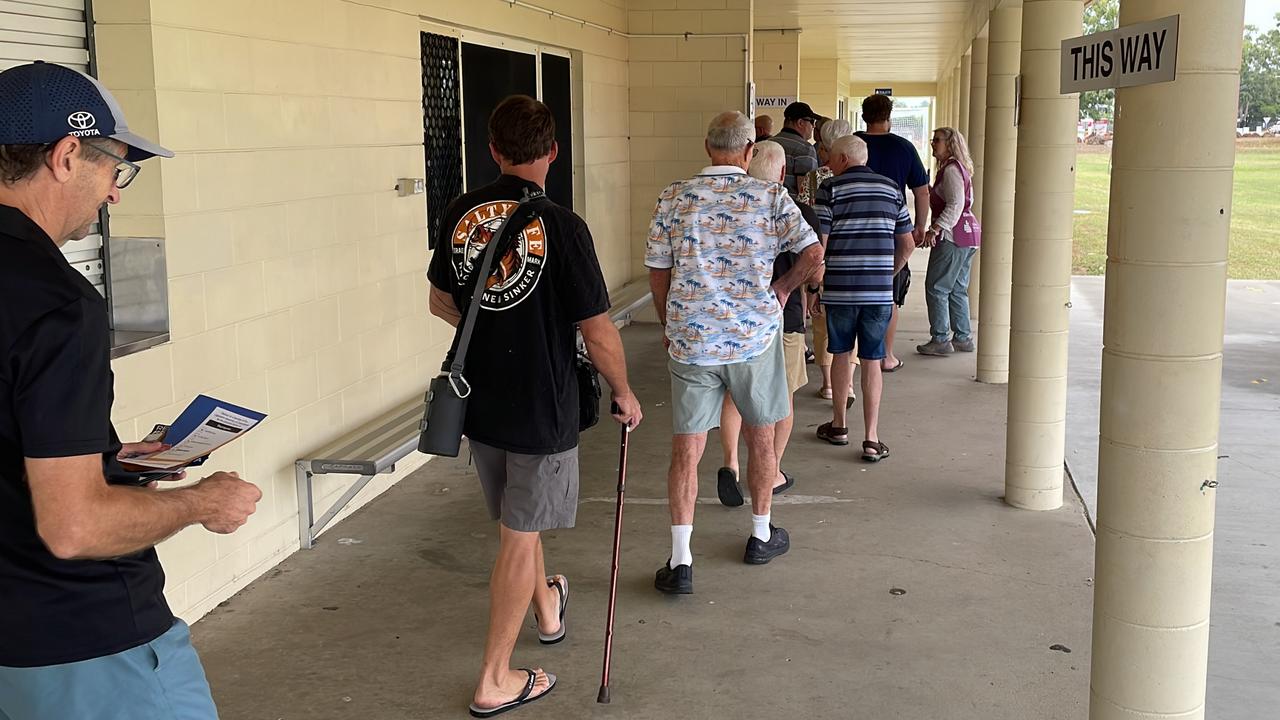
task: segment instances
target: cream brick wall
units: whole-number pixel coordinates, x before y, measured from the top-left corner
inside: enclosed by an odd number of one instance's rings
[[[814,111],[826,117],[835,117],[837,108],[837,99],[840,93],[839,81],[841,62],[834,58],[802,58],[800,62],[800,74],[799,79],[800,99],[809,104]]]
[[[242,440],[219,451],[202,471],[237,470],[262,488],[263,500],[247,527],[227,537],[191,527],[159,546],[168,577],[166,592],[176,613],[192,621],[297,549],[297,504],[292,461],[421,392],[437,368],[452,331],[427,315],[425,197],[396,197],[395,178],[424,176],[419,37],[423,17],[504,32],[576,51],[574,73],[581,72],[583,115],[580,207],[592,228],[610,287],[621,285],[633,275],[630,241],[627,41],[493,2],[443,3],[432,0],[220,0],[124,0],[96,4],[97,48],[101,79],[118,94],[134,129],[177,151],[177,159],[150,162],[113,215],[113,233],[165,237],[169,274],[171,343],[115,361],[117,400],[113,419],[122,438],[137,438],[155,423],[170,420],[199,392],[267,411],[270,419]],[[626,10],[611,2],[549,1],[548,6],[617,26],[626,23]],[[395,474],[377,478],[351,503],[354,510],[422,463],[412,455]],[[337,477],[317,482],[317,504],[326,506],[350,481]]]
[[[631,186],[632,266],[638,274],[643,273],[644,243],[658,194],[670,182],[691,176],[708,163],[704,147],[706,127],[712,116],[727,110],[745,111],[749,38],[751,31],[751,0],[628,0],[628,31],[633,34],[680,34],[687,33],[741,34],[745,37],[633,37],[629,42],[631,155],[630,178]]]
[[[799,82],[800,66],[799,48],[800,33],[790,30],[753,31],[752,67],[757,97],[776,97],[799,96],[800,88]],[[757,115],[768,114],[773,118],[775,131],[780,130],[783,122],[783,112],[781,108],[767,109],[757,108]]]

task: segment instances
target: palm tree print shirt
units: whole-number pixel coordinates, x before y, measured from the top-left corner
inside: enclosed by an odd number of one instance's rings
[[[653,269],[672,269],[671,289],[668,296],[666,334],[670,342],[670,356],[677,362],[695,365],[718,365],[747,361],[765,352],[779,331],[783,314],[770,284],[775,258],[784,251],[798,253],[819,240],[782,184],[750,178],[740,167],[711,165],[693,178],[671,184],[660,194],[647,240],[645,265]]]

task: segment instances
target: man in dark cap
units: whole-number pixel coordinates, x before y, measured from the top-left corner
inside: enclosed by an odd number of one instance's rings
[[[0,718],[11,720],[77,719],[217,720],[217,712],[186,624],[172,615],[163,595],[164,575],[153,545],[196,523],[215,533],[229,534],[245,523],[262,493],[233,473],[217,472],[186,488],[167,490],[139,487],[139,477],[122,469],[119,459],[159,450],[160,443],[121,444],[110,421],[113,393],[106,303],[91,284],[66,262],[58,247],[88,234],[103,205],[117,203],[145,159],[173,153],[130,132],[117,102],[99,82],[70,68],[38,62],[0,72],[0,700]]]
[[[784,184],[793,198],[797,192],[798,180],[818,167],[818,158],[816,150],[811,143],[819,116],[805,102],[792,102],[784,111],[784,128],[770,140],[782,144],[786,157]]]

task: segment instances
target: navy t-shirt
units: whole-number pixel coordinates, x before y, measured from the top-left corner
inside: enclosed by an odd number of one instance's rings
[[[868,149],[868,165],[874,173],[890,178],[903,194],[904,202],[909,197],[905,189],[915,189],[929,184],[929,176],[914,145],[908,140],[894,133],[878,134],[869,134],[864,131],[860,131],[855,134],[866,142]]]

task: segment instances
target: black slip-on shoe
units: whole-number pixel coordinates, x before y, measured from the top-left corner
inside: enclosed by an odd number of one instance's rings
[[[693,588],[692,569],[690,565],[678,565],[675,569],[670,568],[668,560],[656,573],[654,585],[656,589],[665,594],[693,594]]]
[[[790,545],[788,532],[784,529],[776,527],[770,524],[771,538],[767,543],[761,541],[753,535],[748,539],[744,559],[745,564],[761,565],[769,563],[773,558],[788,552]]]
[[[744,500],[736,473],[730,467],[721,467],[717,474],[717,487],[719,500],[725,507],[736,507],[744,505]]]

